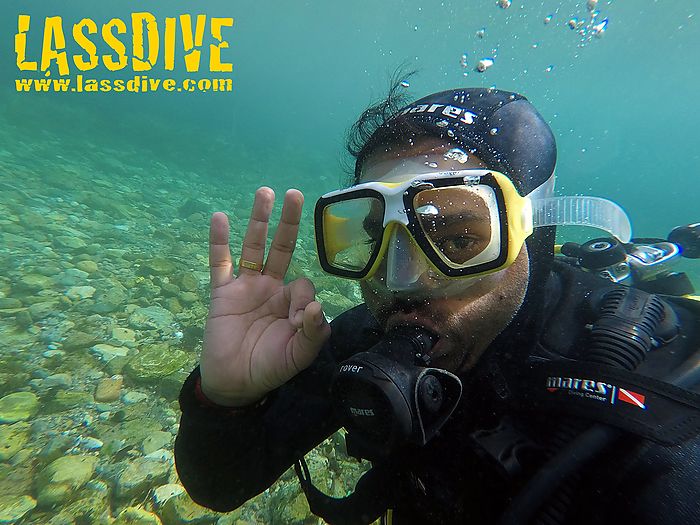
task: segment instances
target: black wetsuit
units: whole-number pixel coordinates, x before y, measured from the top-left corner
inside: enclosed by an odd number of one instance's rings
[[[554,440],[560,439],[569,420],[575,433],[588,424],[580,418],[561,418],[545,413],[516,411],[495,394],[492,378],[481,364],[463,380],[465,391],[459,406],[439,435],[422,448],[406,447],[375,468],[375,475],[381,478],[382,491],[376,491],[369,506],[393,508],[393,523],[496,524],[504,510],[545,460]],[[201,406],[193,392],[199,370],[195,370],[183,387],[180,399],[183,414],[175,448],[177,468],[182,482],[195,502],[216,510],[231,511],[267,488],[300,457],[339,428],[339,423],[329,402],[328,391],[336,364],[351,354],[368,348],[381,338],[381,331],[364,305],[340,315],[332,324],[332,335],[314,364],[270,396],[263,407],[232,415],[223,410]],[[627,433],[575,476],[549,506],[550,515],[559,514],[555,523],[582,524],[700,524],[700,436],[675,446],[663,446]],[[546,288],[544,307],[535,312],[522,308],[509,328],[494,341],[481,361],[527,355],[580,359],[588,336],[583,308],[590,291],[611,284],[563,264],[555,264]],[[636,372],[662,378],[700,349],[698,314],[674,305],[681,327],[680,335],[666,345],[651,351]],[[473,439],[475,431],[496,427],[503,421],[543,451],[521,454],[522,469],[506,473]]]

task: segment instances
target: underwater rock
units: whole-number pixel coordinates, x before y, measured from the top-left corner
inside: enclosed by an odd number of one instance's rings
[[[279,523],[291,525],[304,525],[310,513],[307,501],[303,494],[295,485],[286,484],[279,487],[279,490],[270,498],[269,509],[271,515],[276,517]]]
[[[0,309],[17,309],[22,307],[22,303],[19,299],[7,297],[3,298],[0,298]]]
[[[126,328],[118,327],[114,327],[111,332],[112,339],[117,342],[122,346],[129,346],[128,343],[135,343],[136,335],[134,331],[130,329]]]
[[[94,396],[96,401],[101,402],[112,402],[119,399],[123,382],[123,376],[119,375],[115,375],[109,378],[103,378],[98,382]]]
[[[92,274],[98,272],[98,267],[97,263],[91,260],[81,260],[76,264],[76,268],[87,273],[88,274]]]
[[[39,406],[39,400],[37,396],[30,392],[18,392],[7,395],[0,399],[0,423],[15,423],[19,421],[24,421],[31,418],[38,412]]]
[[[109,280],[103,283],[104,288],[98,290],[94,297],[96,303],[91,307],[91,311],[97,313],[110,313],[115,311],[124,306],[128,300],[128,293],[122,284],[115,280]]]
[[[164,304],[167,310],[173,314],[176,315],[182,312],[183,308],[181,304],[178,299],[174,297],[169,297],[171,298],[166,299]]]
[[[186,304],[191,304],[196,302],[200,299],[199,298],[197,294],[193,292],[183,292],[179,294],[178,299],[182,302]]]
[[[155,488],[153,492],[153,502],[156,508],[162,507],[168,500],[181,494],[185,493],[184,487],[178,484],[166,484]]]
[[[103,343],[92,346],[89,351],[97,356],[98,356],[101,361],[105,362],[109,362],[113,359],[117,357],[125,357],[129,355],[129,348],[122,346],[119,347],[107,344],[101,344]]]
[[[42,389],[61,388],[69,388],[72,383],[72,379],[70,375],[65,373],[57,373],[59,374],[54,374],[47,377],[42,381]]]
[[[16,313],[15,320],[16,323],[20,328],[25,329],[29,328],[33,323],[33,319],[28,309],[22,309]]]
[[[37,502],[40,507],[50,507],[54,505],[67,502],[74,498],[78,490],[90,480],[94,473],[98,458],[93,456],[70,455],[56,459],[41,471],[37,477]]]
[[[72,520],[72,523],[79,524],[95,524],[110,523],[110,503],[108,498],[108,494],[97,491],[92,491],[89,496],[81,498],[65,507],[63,510],[68,518]],[[86,487],[92,483],[89,481]]]
[[[128,507],[121,511],[112,525],[163,525],[160,519],[157,515],[142,508],[134,507]]]
[[[169,330],[174,321],[173,315],[167,310],[158,306],[151,306],[143,308],[137,308],[129,317],[128,322],[131,327],[138,330],[142,330],[159,329],[165,331]]]
[[[96,291],[95,287],[89,286],[72,286],[66,291],[65,295],[73,301],[77,301],[93,297]]]
[[[190,216],[195,213],[201,213],[208,216],[209,209],[209,205],[199,200],[190,198],[183,204],[178,208],[178,214],[180,218],[186,218]]]
[[[183,272],[179,277],[179,285],[181,289],[185,291],[196,292],[199,286],[199,282],[196,276],[191,272]]]
[[[155,257],[153,258],[142,262],[142,269],[146,269],[153,274],[163,276],[171,276],[177,269],[176,265],[168,259],[161,257]]]
[[[170,447],[172,440],[172,436],[169,432],[157,431],[148,435],[143,441],[141,445],[141,448],[144,454],[147,455],[157,451],[166,447]]]
[[[63,349],[68,350],[76,350],[89,347],[95,344],[98,339],[94,334],[91,334],[80,331],[71,331],[62,342]]]
[[[161,290],[164,296],[173,297],[177,296],[180,292],[180,288],[176,285],[168,282],[161,283]]]
[[[24,210],[19,217],[19,223],[28,229],[34,229],[41,230],[46,224],[46,220],[44,216],[31,210]]]
[[[165,525],[190,525],[212,523],[220,514],[204,507],[198,505],[185,493],[170,498],[163,506],[161,512],[161,516]]]
[[[94,451],[102,449],[104,445],[102,441],[96,438],[89,436],[79,436],[76,440],[75,445],[80,448],[87,451]]]
[[[0,498],[0,524],[12,524],[17,522],[37,506],[36,500],[27,495],[20,496],[6,495],[2,495]]]
[[[78,391],[60,391],[55,394],[55,396],[45,404],[47,412],[52,413],[62,412],[93,403],[94,399],[90,393]]]
[[[182,351],[164,344],[156,344],[144,347],[141,351],[128,362],[125,368],[126,373],[135,381],[143,383],[157,383],[167,376],[176,372],[181,369],[190,367],[192,360],[189,355]]]
[[[29,273],[23,275],[17,280],[16,285],[19,290],[26,292],[35,292],[52,289],[54,286],[54,281],[52,278],[36,273]]]
[[[61,309],[59,300],[50,300],[48,301],[40,302],[30,305],[28,310],[33,320],[38,320],[45,319],[45,318],[56,315]]]
[[[134,391],[123,393],[122,397],[122,401],[127,405],[134,405],[142,402],[148,399],[148,395],[142,392]]]
[[[177,400],[183,384],[191,371],[196,365],[196,357],[191,353],[186,355],[193,357],[183,366],[183,369],[178,371],[163,378],[161,382],[157,385],[159,393],[167,400],[172,401]]]
[[[55,460],[64,455],[65,452],[72,447],[74,443],[74,439],[66,435],[59,435],[50,439],[46,445],[41,450],[38,455],[41,460],[47,463],[53,462]]]
[[[122,499],[143,497],[154,484],[164,484],[168,479],[171,467],[169,462],[156,459],[144,458],[138,458],[127,463],[127,466],[119,473],[115,481],[115,492],[117,497]]]
[[[0,461],[7,461],[23,448],[29,440],[30,428],[29,423],[23,422],[19,422],[12,424],[6,424],[0,425]]]
[[[75,286],[85,282],[88,278],[89,274],[83,271],[76,268],[70,268],[58,274],[57,281],[60,285],[67,286]]]
[[[107,374],[111,376],[116,375],[122,375],[125,366],[129,359],[129,357],[123,356],[115,356],[106,363],[104,370]]]
[[[64,235],[62,236],[58,236],[54,238],[55,243],[57,248],[63,250],[74,251],[72,252],[78,251],[86,247],[87,243],[81,239],[71,236]]]

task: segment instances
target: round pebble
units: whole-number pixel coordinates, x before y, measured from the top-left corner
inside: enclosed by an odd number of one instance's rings
[[[98,271],[98,265],[94,261],[88,260],[82,260],[77,263],[76,266],[79,269],[89,274],[94,273]]]

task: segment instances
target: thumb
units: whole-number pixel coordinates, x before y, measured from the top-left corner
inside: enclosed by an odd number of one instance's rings
[[[311,364],[318,354],[322,346],[330,336],[331,332],[331,328],[324,315],[319,301],[312,301],[306,307],[303,312],[302,326],[297,332],[292,341],[291,352],[292,361],[295,365],[298,371],[305,369]]]

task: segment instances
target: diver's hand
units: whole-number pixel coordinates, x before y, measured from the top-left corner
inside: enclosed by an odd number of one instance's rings
[[[229,244],[229,225],[227,216],[220,212],[212,214],[210,229],[210,250],[211,302],[204,335],[203,349],[200,364],[202,392],[213,402],[227,406],[245,406],[258,401],[311,364],[331,331],[319,303],[314,300],[315,288],[309,279],[298,279],[285,286],[283,280],[295,248],[304,196],[297,190],[288,190],[285,196],[281,218],[263,268],[268,224],[275,196],[271,188],[261,187],[257,191],[242,250],[241,259],[258,265],[263,271],[242,267],[234,277]]]

